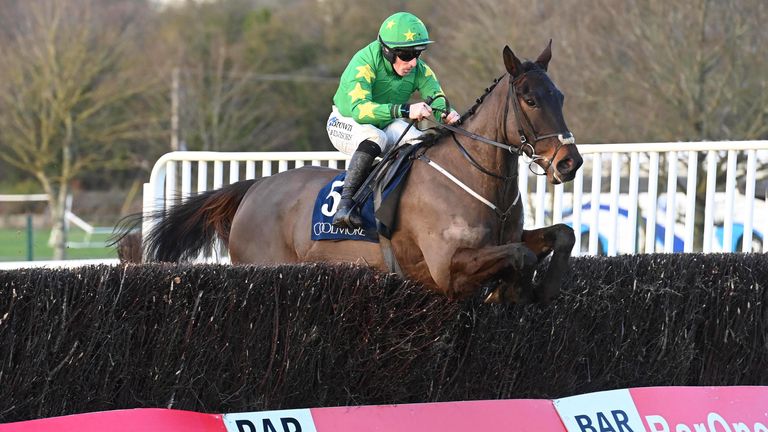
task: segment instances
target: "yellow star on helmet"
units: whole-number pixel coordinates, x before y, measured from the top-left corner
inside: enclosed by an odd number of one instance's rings
[[[413,33],[410,29],[403,35],[406,37],[406,41],[414,41],[414,36],[417,34]]]
[[[351,96],[351,101],[353,102],[359,99],[365,99],[365,96],[370,92],[362,88],[360,83],[356,83],[354,89],[347,94]]]
[[[355,77],[356,78],[363,78],[369,83],[371,83],[373,79],[376,75],[375,74],[369,65],[365,65],[357,67],[358,73]]]
[[[390,29],[397,23],[393,20],[389,20],[391,21],[387,22],[386,28],[389,29]]]
[[[425,65],[425,73],[424,75],[425,77],[434,76],[434,74],[432,70],[429,66]]]
[[[362,119],[366,117],[375,118],[375,116],[373,112],[374,108],[379,105],[372,102],[368,102],[359,105],[359,114],[357,118]]]

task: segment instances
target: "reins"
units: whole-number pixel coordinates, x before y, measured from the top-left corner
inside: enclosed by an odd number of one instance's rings
[[[551,169],[555,157],[564,145],[574,144],[575,140],[570,132],[538,135],[531,121],[523,111],[518,98],[517,85],[526,75],[534,70],[524,72],[516,78],[509,76],[509,85],[500,129],[502,133],[504,142],[499,142],[482,136],[457,126],[440,123],[430,118],[427,119],[439,128],[450,131],[453,140],[460,152],[470,164],[484,174],[504,181],[505,185],[518,177],[518,169],[513,169],[511,175],[503,175],[495,173],[482,166],[461,143],[456,136],[458,134],[479,142],[487,144],[506,150],[515,157],[514,164],[521,154],[527,154],[526,147],[530,152],[529,169],[535,174],[542,175]],[[499,236],[503,235],[503,226],[520,198],[519,188],[514,200],[504,212],[494,204],[476,192],[438,164],[422,153],[417,158],[428,164],[475,198],[492,209],[503,224]],[[545,158],[535,153],[535,144],[539,141],[557,136],[559,142],[552,157],[548,159],[544,173],[538,174],[530,167],[538,161]],[[519,146],[510,145],[507,130],[510,100],[518,129]],[[472,116],[485,99],[505,76],[494,79],[493,83],[468,111],[459,120],[459,124]],[[446,114],[450,112],[449,107],[444,110],[435,108]],[[441,97],[445,99],[445,95],[439,95],[435,99]]]

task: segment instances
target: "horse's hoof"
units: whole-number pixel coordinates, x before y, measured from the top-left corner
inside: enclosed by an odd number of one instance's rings
[[[486,297],[484,301],[485,304],[498,304],[502,303],[502,300],[500,294],[500,289],[497,288],[489,293]]]

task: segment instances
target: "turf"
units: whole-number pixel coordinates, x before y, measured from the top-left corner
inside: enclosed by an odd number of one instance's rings
[[[71,230],[68,241],[74,246],[79,246],[75,243],[88,243],[87,247],[68,247],[66,253],[67,259],[83,259],[116,258],[117,254],[115,249],[106,245],[109,234],[92,234],[88,240],[84,232],[77,230]],[[28,253],[27,249],[28,237],[26,229],[0,229],[0,261],[27,261]],[[47,245],[51,230],[33,230],[33,260],[50,260],[53,256],[53,249]]]

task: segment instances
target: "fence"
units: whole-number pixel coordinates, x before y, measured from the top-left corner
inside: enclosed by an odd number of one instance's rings
[[[72,207],[73,196],[70,193],[66,198],[65,202],[64,221],[64,229],[68,234],[73,226],[78,228],[84,232],[83,240],[79,242],[69,240],[69,235],[66,236],[67,240],[66,245],[67,248],[99,248],[104,247],[104,241],[93,241],[91,237],[95,234],[109,234],[113,232],[113,227],[97,227],[90,224],[71,211]],[[8,202],[21,203],[48,202],[50,197],[46,194],[0,194],[0,203]],[[33,220],[31,212],[27,211],[26,224],[26,242],[27,252],[26,261],[34,261],[34,256],[32,240],[33,232]]]
[[[530,173],[521,157],[520,166],[520,186],[526,210],[526,229],[562,222],[571,225],[577,233],[574,254],[604,254],[666,252],[762,251],[764,237],[768,232],[768,219],[754,217],[766,215],[765,186],[759,181],[768,162],[768,141],[723,141],[718,142],[637,143],[625,144],[583,144],[578,147],[586,162],[573,181],[564,185],[550,186],[544,177],[537,177]],[[338,152],[255,152],[251,153],[173,152],[162,156],[153,167],[149,183],[144,184],[144,213],[170,205],[194,193],[221,187],[226,179],[231,183],[309,165],[343,168],[348,157]],[[151,222],[145,220],[143,232],[151,228]]]

